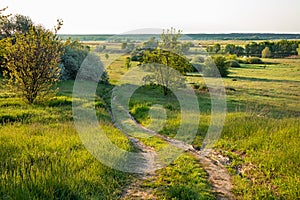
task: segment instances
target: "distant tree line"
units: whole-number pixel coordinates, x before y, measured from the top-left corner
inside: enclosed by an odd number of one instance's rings
[[[232,44],[228,44],[226,45],[222,48],[220,44],[216,44],[212,46],[207,46],[206,50],[210,53],[229,54],[234,54],[238,56],[256,57],[260,57],[281,58],[296,55],[298,54],[297,50],[300,43],[300,41],[279,40],[281,41],[271,41],[257,42],[253,42],[249,43],[244,46],[241,46]]]
[[[193,40],[257,40],[293,40],[300,39],[300,34],[284,34],[262,33],[232,33],[230,34],[184,34],[188,37],[185,38],[189,38]],[[110,40],[115,35],[109,34],[100,34],[80,35],[63,34],[59,35],[59,37],[65,40],[69,38],[74,39],[72,40],[87,41],[103,41]],[[119,35],[119,37],[126,38],[137,41],[145,41],[152,37],[157,38],[159,38],[159,34],[132,34],[128,35],[124,34],[123,35]],[[116,40],[115,42],[122,42],[121,38],[120,40]],[[184,41],[184,38],[179,39]]]

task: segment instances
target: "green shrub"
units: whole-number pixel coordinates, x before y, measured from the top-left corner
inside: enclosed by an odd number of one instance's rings
[[[136,105],[132,108],[130,112],[131,112],[131,113],[135,118],[138,122],[144,121],[148,121],[149,120],[149,116],[148,113],[150,109],[150,106],[147,104],[138,104]]]
[[[80,44],[78,41],[68,41],[68,44],[66,45],[64,54],[61,58],[61,79],[64,80],[75,80],[76,76],[81,65],[84,60],[88,54],[89,50],[89,48]]]
[[[206,76],[211,77],[218,77],[219,74],[221,77],[225,77],[229,74],[228,67],[225,63],[226,59],[224,56],[222,56],[218,55],[211,58],[207,58],[205,61],[205,66],[203,70],[203,74]]]
[[[251,58],[247,58],[246,60],[248,64],[263,64],[264,63],[260,58],[256,57],[249,57]]]
[[[241,67],[239,63],[235,60],[227,60],[225,63],[228,67],[239,68]]]

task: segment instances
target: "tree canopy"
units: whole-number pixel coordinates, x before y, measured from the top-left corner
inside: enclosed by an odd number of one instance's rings
[[[61,79],[64,80],[75,80],[76,76],[81,65],[84,60],[88,54],[90,49],[86,46],[84,46],[77,41],[75,41],[67,40],[65,44],[64,53],[61,58],[61,66],[60,66],[62,70],[61,75]]]
[[[58,66],[63,50],[63,45],[57,36],[56,31],[62,26],[60,21],[54,32],[55,33],[40,26],[31,26],[26,34],[17,33],[13,35],[15,40],[12,44],[12,39],[6,40],[6,52],[5,56],[6,62],[6,68],[5,75],[7,79],[8,86],[12,89],[21,93],[21,94],[29,103],[33,103],[55,93],[55,89],[54,84],[57,82],[60,75],[60,70]]]
[[[193,70],[193,66],[189,62],[182,53],[182,44],[178,41],[181,36],[181,31],[179,30],[177,31],[173,28],[164,31],[160,36],[160,40],[161,39],[157,48],[153,50],[146,50],[143,54],[143,63],[147,65],[154,74],[145,77],[145,82],[149,82],[152,84],[156,84],[161,86],[165,95],[167,95],[169,91],[169,86],[175,86],[177,87],[182,86],[185,81],[179,74],[184,74]],[[174,70],[170,70],[168,67],[174,68]],[[175,69],[178,72],[178,74],[174,73]]]

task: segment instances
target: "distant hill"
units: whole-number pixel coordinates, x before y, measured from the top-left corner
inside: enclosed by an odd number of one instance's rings
[[[184,40],[192,39],[195,40],[296,40],[300,39],[300,34],[284,34],[264,33],[232,33],[228,34],[185,34],[186,37],[181,38]],[[71,38],[74,39],[81,41],[103,41],[107,40],[114,41],[124,41],[128,39],[131,41],[141,41],[148,40],[150,36],[151,37],[154,37],[159,38],[159,35],[155,34],[140,34],[124,35],[102,34],[79,35],[71,34],[62,34],[59,36],[63,39]]]

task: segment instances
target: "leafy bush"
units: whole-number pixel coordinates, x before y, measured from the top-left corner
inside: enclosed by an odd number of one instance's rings
[[[149,113],[150,107],[152,105],[146,103],[142,104],[134,105],[135,106],[131,109],[130,113],[131,111],[131,113],[140,124],[142,121],[146,121],[142,124],[147,124],[147,123],[149,120],[148,111]]]
[[[82,45],[77,41],[67,41],[64,54],[61,58],[61,70],[62,68],[61,75],[61,79],[64,80],[75,80],[76,76],[81,65],[83,61],[86,57],[89,51],[89,48]]]
[[[53,95],[56,93],[55,85],[57,82],[60,75],[60,71],[58,65],[60,58],[63,53],[63,45],[56,32],[61,28],[61,23],[59,20],[56,29],[55,27],[55,32],[48,30],[41,26],[31,26],[29,30],[26,34],[20,34],[18,33],[14,35],[14,39],[11,39],[6,42],[6,49],[7,51],[5,56],[6,60],[6,65],[5,78],[7,78],[7,86],[15,92],[20,94],[28,103],[40,102]]]
[[[239,63],[235,60],[227,60],[225,63],[228,67],[239,68],[241,67]]]
[[[263,62],[260,58],[256,57],[249,57],[251,58],[247,58],[246,61],[248,64],[263,64]]]
[[[226,59],[224,56],[219,56],[220,55],[211,58],[207,58],[205,61],[205,66],[203,70],[203,74],[206,76],[211,77],[217,77],[219,73],[222,76],[220,77],[225,77],[229,74],[228,67],[225,63]]]
[[[229,54],[226,56],[226,60],[236,60],[237,62],[238,59],[236,54]]]
[[[82,68],[80,68],[80,76],[77,78],[84,80],[94,81],[97,82],[108,83],[109,78],[107,73],[99,57],[95,54],[90,53],[85,59],[82,64]]]

